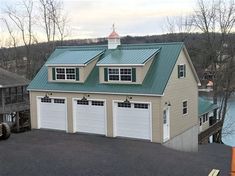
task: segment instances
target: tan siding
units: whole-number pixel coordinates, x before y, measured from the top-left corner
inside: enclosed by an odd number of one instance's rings
[[[151,102],[152,108],[152,138],[153,142],[161,142],[161,139],[162,133],[160,130],[159,115],[160,101],[160,97],[152,97],[136,96],[132,96],[132,101],[149,102]],[[112,108],[113,100],[117,100],[124,101],[126,98],[126,96],[113,95],[95,94],[89,94],[89,99],[105,99],[107,107],[106,106],[107,112],[107,135],[111,137],[113,136],[113,113]],[[53,94],[49,96],[51,97],[63,97],[67,98],[67,106],[68,128],[68,132],[73,132],[73,118],[72,99],[75,98],[81,98],[85,95],[83,94],[71,93],[51,93]],[[38,128],[37,123],[37,110],[36,97],[39,96],[45,96],[45,92],[32,92],[31,90],[30,94],[31,100],[31,118],[32,128]]]
[[[141,76],[142,74],[141,78],[141,82],[143,82],[143,80],[144,80],[147,73],[153,61],[154,56],[153,58],[152,56],[152,58],[148,60],[144,67],[142,67],[142,72]]]
[[[197,124],[198,124],[198,90],[197,83],[194,76],[192,71],[190,68],[189,62],[187,61],[186,56],[183,50],[182,50],[179,56],[179,58],[174,68],[171,76],[165,90],[164,95],[164,96],[161,103],[162,109],[166,106],[164,102],[170,102],[171,105],[170,110],[170,138],[171,138],[185,131],[191,127]],[[179,79],[178,76],[178,66],[176,66],[180,64],[186,64],[186,77],[184,78]],[[188,113],[187,115],[183,115],[182,110],[182,102],[185,100],[189,101],[188,102]],[[162,125],[162,111],[161,114],[161,119],[160,117],[161,122],[160,122]]]
[[[84,82],[86,80],[89,75],[96,64],[98,60],[98,57],[95,59],[87,65],[84,69],[84,77],[83,75],[84,78]]]

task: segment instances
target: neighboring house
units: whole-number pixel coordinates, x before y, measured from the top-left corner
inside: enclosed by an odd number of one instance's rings
[[[29,85],[28,89],[30,93],[31,122],[32,128],[38,129],[43,128],[50,129],[63,130],[70,133],[80,132],[98,134],[113,137],[123,137],[141,139],[163,144],[171,148],[187,151],[197,151],[198,145],[198,85],[200,83],[192,63],[185,47],[183,43],[160,43],[131,45],[125,45],[121,44],[119,35],[113,30],[108,39],[108,45],[80,46],[69,46],[57,48]]]
[[[210,127],[210,126],[214,124],[213,122],[214,118],[214,110],[218,109],[218,105],[215,104],[210,101],[205,99],[201,97],[199,97],[199,105],[198,109],[199,113],[199,133],[204,131]]]
[[[26,89],[29,83],[30,82],[26,79],[14,73],[12,73],[1,68],[0,69],[0,122],[5,122],[11,125],[12,129],[18,131],[19,131],[23,128],[30,128],[29,115],[29,97],[28,92]],[[26,117],[26,114],[28,114],[28,117]]]

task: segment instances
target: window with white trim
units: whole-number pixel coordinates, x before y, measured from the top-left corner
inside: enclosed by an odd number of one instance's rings
[[[119,102],[118,105],[118,107],[125,108],[131,108],[131,103],[126,103],[122,102],[124,103]]]
[[[134,106],[134,108],[141,109],[148,109],[148,104],[142,103],[135,103]]]
[[[132,69],[130,68],[109,68],[108,71],[108,77],[109,81],[132,81]]]
[[[186,77],[186,65],[184,64],[180,64],[182,65],[178,65],[178,78],[182,78]]]
[[[202,123],[202,118],[200,116],[199,121],[200,121],[199,124],[201,127]]]
[[[203,115],[203,123],[207,122],[208,120],[208,113],[207,113]]]
[[[104,102],[102,101],[92,101],[92,106],[104,106]]]
[[[183,101],[183,115],[187,114],[188,112],[188,102],[187,101]]]
[[[54,99],[54,103],[60,104],[64,104],[65,103],[65,99]]]
[[[75,80],[76,78],[76,72],[75,68],[56,68],[56,79],[59,80]]]
[[[41,102],[44,103],[51,103],[52,100],[50,99],[52,98],[44,97],[42,99],[41,97]]]
[[[89,105],[89,101],[87,100],[77,100],[77,104],[80,105]]]

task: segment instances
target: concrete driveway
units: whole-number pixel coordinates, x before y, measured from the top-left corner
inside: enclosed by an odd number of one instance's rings
[[[221,170],[221,175],[229,175],[231,151],[231,148],[224,145],[214,144],[203,145],[199,147],[199,153],[190,153],[180,152],[168,149],[159,144],[142,141],[128,140],[130,139],[109,138],[101,136],[82,134],[67,134],[63,132],[40,130],[35,130],[18,134],[14,134],[6,141],[0,141],[0,176],[45,176],[49,175],[64,176],[141,176],[158,176],[172,175],[185,176],[201,176],[208,175],[211,169],[215,168]]]

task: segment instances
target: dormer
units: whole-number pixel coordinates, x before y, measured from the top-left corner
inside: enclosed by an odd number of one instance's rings
[[[48,81],[51,82],[71,82],[84,83],[100,57],[104,52],[105,51],[101,49],[75,50],[72,49],[66,50],[61,49],[63,52],[60,54],[51,58],[51,59],[47,61],[46,65],[48,69]]]
[[[115,27],[113,23],[113,29],[112,33],[108,36],[108,49],[115,49],[121,44],[120,40],[120,36],[118,34],[115,30]]]
[[[155,57],[160,50],[160,48],[150,48],[144,47],[146,48],[134,47],[133,48],[127,47],[119,47],[119,48],[109,51],[111,52],[107,55],[96,64],[99,68],[99,77],[100,83],[113,84],[142,84],[149,69]]]

